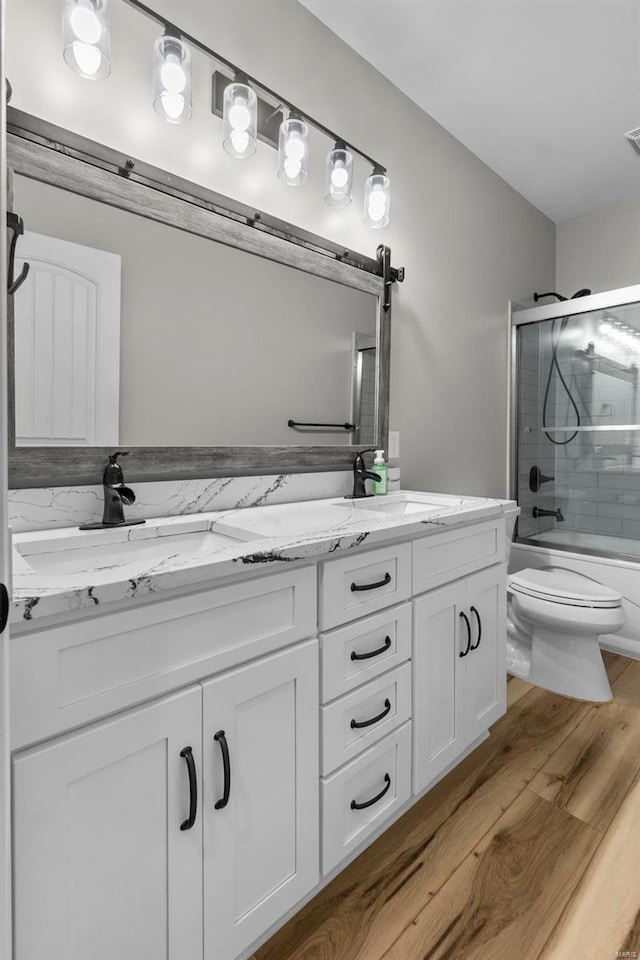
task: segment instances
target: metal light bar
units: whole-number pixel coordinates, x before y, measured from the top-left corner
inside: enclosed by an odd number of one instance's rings
[[[274,109],[283,106],[294,112],[334,142],[339,141],[345,142],[351,151],[356,154],[373,167],[378,167],[384,173],[387,169],[377,161],[345,139],[309,115],[291,102],[266,86],[247,72],[213,50],[205,44],[138,0],[123,0],[130,6],[138,10],[154,21],[178,35],[188,44],[204,53],[230,71],[233,76],[237,73],[242,74],[248,83],[272,100]]]

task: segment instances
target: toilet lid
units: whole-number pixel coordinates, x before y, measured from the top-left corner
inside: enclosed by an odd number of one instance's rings
[[[571,572],[562,570],[548,570],[526,569],[509,576],[508,581],[511,590],[554,602],[582,606],[605,608],[618,607],[622,602],[622,596],[618,591]]]

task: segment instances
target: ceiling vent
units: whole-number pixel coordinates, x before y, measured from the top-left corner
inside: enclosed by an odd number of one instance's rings
[[[625,134],[625,137],[628,141],[637,154],[640,155],[640,127],[630,131]]]

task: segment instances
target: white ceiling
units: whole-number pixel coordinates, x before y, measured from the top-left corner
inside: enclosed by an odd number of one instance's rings
[[[626,132],[640,126],[640,0],[299,0],[302,4],[503,178],[556,223],[640,196],[640,158],[624,138]]]

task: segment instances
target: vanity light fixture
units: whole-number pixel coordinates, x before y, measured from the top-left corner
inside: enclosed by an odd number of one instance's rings
[[[305,182],[308,176],[309,140],[309,128],[306,122],[297,114],[291,112],[288,119],[281,123],[279,133],[278,158],[278,175],[285,184],[292,186],[300,185]]]
[[[171,123],[181,123],[190,119],[192,115],[191,51],[179,36],[168,31],[156,40],[153,47],[153,107],[162,118]]]
[[[66,64],[82,77],[88,79],[101,79],[107,77],[111,71],[110,33],[109,26],[108,0],[66,0],[63,13],[63,54]]]
[[[373,174],[366,180],[364,191],[364,213],[363,218],[365,223],[372,228],[380,228],[385,226],[389,223],[390,203],[390,179],[386,174],[384,168],[378,166],[373,169]]]
[[[257,123],[257,97],[242,75],[236,73],[236,80],[225,88],[223,103],[223,147],[230,156],[239,159],[251,157],[256,151]]]
[[[325,193],[324,200],[330,207],[346,207],[352,202],[353,165],[353,156],[343,141],[336,141],[334,149],[328,153],[326,160],[325,175]]]

